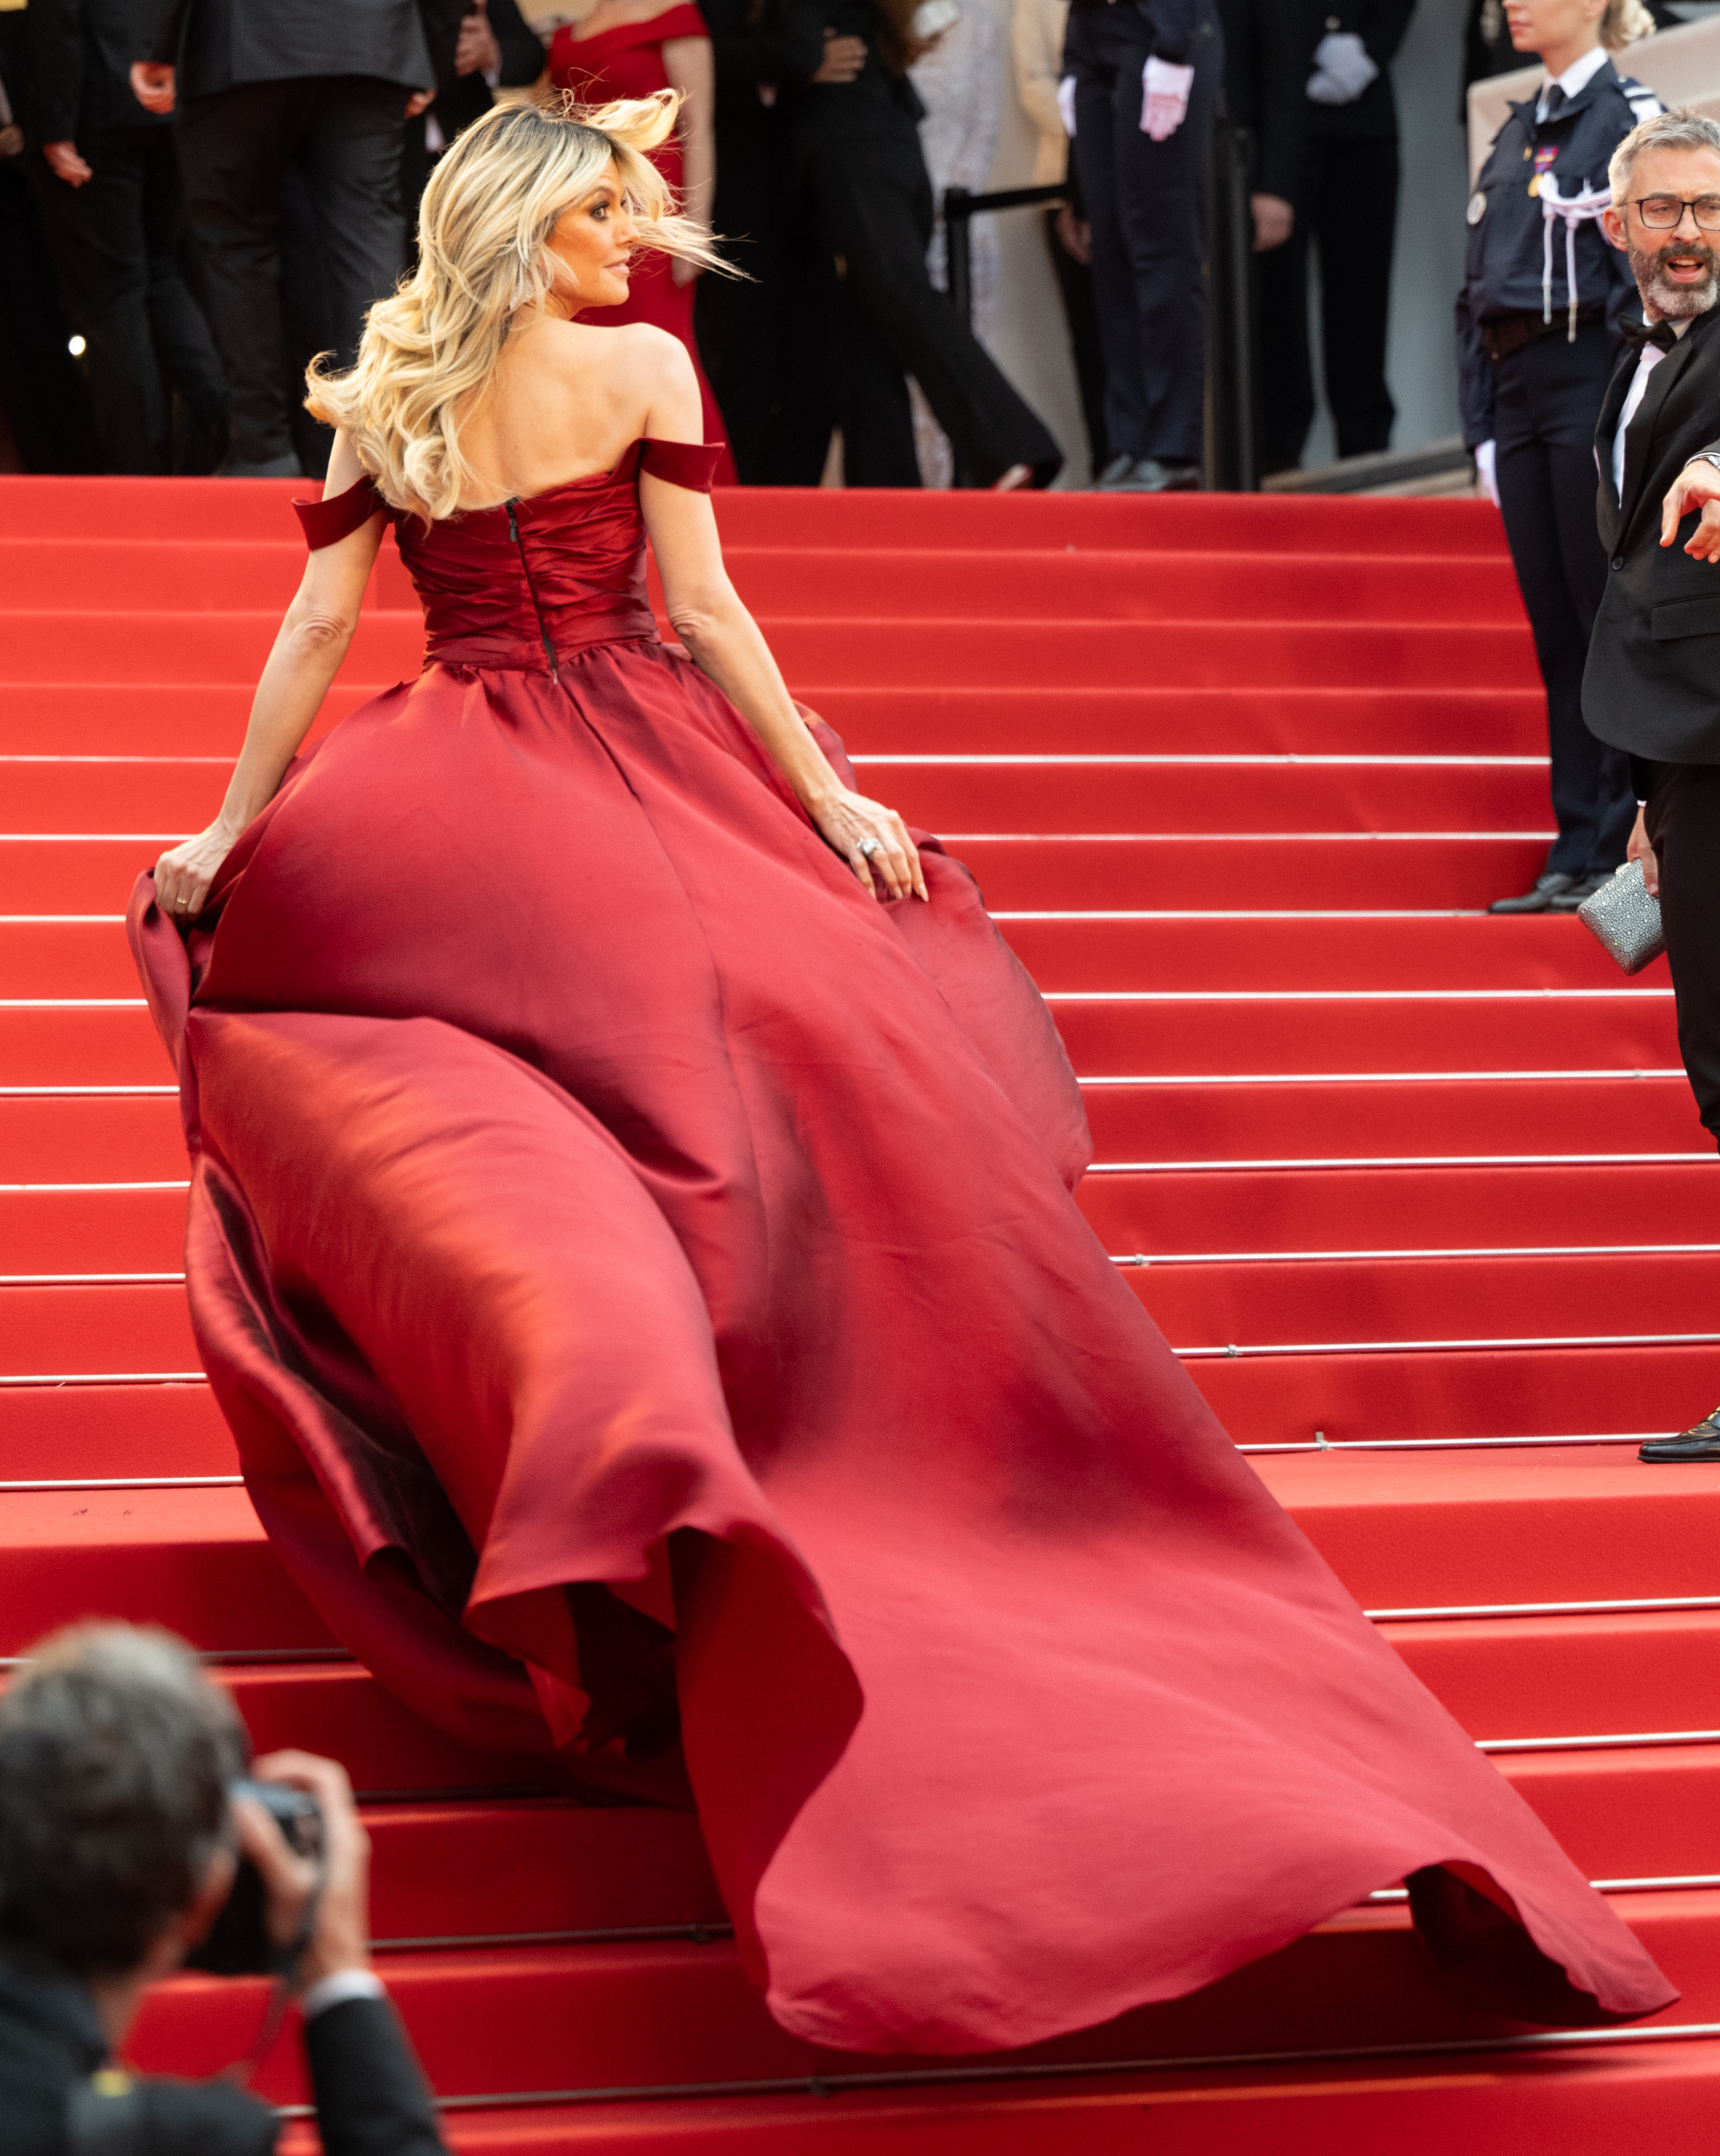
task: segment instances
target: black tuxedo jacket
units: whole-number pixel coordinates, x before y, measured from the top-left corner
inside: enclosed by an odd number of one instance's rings
[[[210,95],[246,83],[322,76],[367,76],[413,90],[430,89],[451,79],[454,50],[466,0],[170,0],[158,31],[151,57],[177,65],[181,100]]]
[[[1651,374],[1643,399],[1627,433],[1622,500],[1613,488],[1612,452],[1617,423],[1636,368],[1635,355],[1628,352],[1610,382],[1596,433],[1599,531],[1611,567],[1594,630],[1583,685],[1583,716],[1597,737],[1641,759],[1667,762],[1720,762],[1720,566],[1692,560],[1681,550],[1697,520],[1694,512],[1682,521],[1673,547],[1659,546],[1662,498],[1684,464],[1720,442],[1720,307],[1700,317]]]
[[[154,2156],[270,2156],[279,2136],[276,2116],[265,2104],[224,2082],[195,2082],[138,2077],[121,2093],[100,2097],[100,2112],[115,2106],[125,2117],[90,2118],[90,2076],[107,2061],[107,2045],[88,1994],[79,1984],[0,1961],[0,2148],[8,2156],[67,2156],[80,2144],[74,2118],[84,2123],[84,2146]],[[304,2032],[323,2146],[329,2156],[446,2156],[424,2082],[390,2005],[359,1998],[331,2007],[307,2023]]]

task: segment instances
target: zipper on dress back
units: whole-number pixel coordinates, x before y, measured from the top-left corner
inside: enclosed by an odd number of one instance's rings
[[[511,501],[506,505],[511,537],[518,554],[524,579],[538,624],[542,642],[548,661],[552,682],[558,681],[558,665],[557,655],[535,586],[523,544],[517,518],[516,501]]]

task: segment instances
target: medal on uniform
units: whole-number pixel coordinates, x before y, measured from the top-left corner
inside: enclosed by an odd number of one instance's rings
[[[1466,222],[1471,227],[1478,224],[1485,213],[1486,204],[1486,198],[1484,192],[1478,190],[1471,197],[1466,211]]]
[[[1540,177],[1556,162],[1560,152],[1558,146],[1548,145],[1538,147],[1533,153],[1534,172],[1527,185],[1527,193],[1532,198],[1538,198]]]

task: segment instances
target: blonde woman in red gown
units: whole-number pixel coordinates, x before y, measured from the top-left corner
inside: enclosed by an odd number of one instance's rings
[[[664,139],[672,100],[564,117],[524,106],[489,114],[456,141],[429,184],[414,280],[372,311],[355,370],[313,385],[312,408],[339,428],[324,499],[301,510],[311,559],[266,668],[222,814],[140,880],[131,921],[152,1009],[177,1060],[193,1164],[186,1276],[200,1350],[278,1553],[341,1639],[419,1713],[466,1739],[542,1756],[572,1788],[694,1803],[747,1964],[788,2030],[849,2050],[962,2052],[1021,2045],[1201,1986],[1399,1879],[1440,1964],[1474,1994],[1527,2020],[1606,2024],[1670,2004],[1666,1982],[1518,1797],[1382,1640],[1222,1430],[1071,1200],[1089,1150],[1078,1093],[1045,1009],[958,865],[855,788],[839,742],[803,719],[721,566],[696,383],[683,347],[649,325],[597,331],[636,239],[701,258],[640,154]],[[378,547],[390,525],[426,611],[426,666],[296,754],[351,639]],[[643,578],[648,534],[683,650],[659,641]]]
[[[715,185],[714,108],[715,80],[711,38],[703,18],[691,0],[674,0],[665,8],[649,0],[600,0],[576,25],[562,24],[552,39],[547,59],[550,81],[586,104],[645,98],[672,89],[682,100],[680,126],[652,156],[653,162],[691,221],[709,233]],[[649,322],[670,331],[688,350],[700,389],[706,439],[716,444],[724,437],[721,416],[699,356],[694,324],[695,281],[701,266],[696,261],[648,252],[634,267],[625,303],[593,314],[600,323]],[[726,444],[716,466],[716,484],[734,484],[738,475]]]

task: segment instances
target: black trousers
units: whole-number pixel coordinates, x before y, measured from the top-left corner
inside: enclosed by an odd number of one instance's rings
[[[1308,141],[1291,238],[1260,259],[1264,400],[1263,468],[1268,471],[1294,467],[1300,460],[1316,408],[1307,317],[1309,242],[1319,246],[1324,386],[1342,458],[1387,449],[1396,412],[1385,376],[1389,291],[1399,179],[1399,145],[1389,140]]]
[[[404,237],[400,179],[407,89],[367,78],[326,77],[246,84],[185,104],[177,129],[188,218],[202,262],[215,336],[231,388],[229,470],[297,469],[290,420],[282,291],[284,198],[289,171],[296,166],[314,215],[336,366],[352,362],[367,307],[393,290],[402,267]]]
[[[1648,780],[1644,824],[1658,861],[1661,917],[1675,998],[1681,1054],[1703,1124],[1720,1144],[1720,764],[1647,764]]]
[[[831,387],[844,438],[845,476],[850,485],[919,485],[906,375],[912,374],[951,442],[958,467],[973,485],[990,486],[1014,465],[1055,465],[1060,454],[1054,439],[931,280],[925,262],[933,225],[932,192],[913,121],[880,102],[874,119],[803,135],[824,245],[839,267],[840,289],[833,306]]]
[[[1157,144],[1141,131],[1144,69],[1152,31],[1134,6],[1079,0],[1071,10],[1065,51],[1075,80],[1076,126],[1071,153],[1086,213],[1091,223],[1093,288],[1106,372],[1105,426],[1110,453],[1185,463],[1199,461],[1204,445],[1205,301],[1204,280],[1214,107],[1224,49],[1215,15],[1202,23],[1187,116],[1168,141]]]
[[[1611,872],[1624,859],[1635,812],[1627,757],[1588,732],[1581,711],[1581,683],[1590,636],[1608,569],[1595,523],[1594,429],[1613,363],[1604,324],[1579,323],[1574,343],[1558,330],[1525,347],[1495,368],[1497,481],[1507,536],[1532,630],[1547,696],[1552,803],[1558,830],[1547,868],[1579,877]]]
[[[85,339],[85,364],[105,470],[120,474],[208,473],[219,457],[224,433],[227,387],[208,326],[186,280],[182,258],[183,208],[172,135],[165,126],[80,130],[79,145],[94,177],[74,189],[43,165],[37,182],[65,319]],[[175,445],[172,399],[180,398],[182,422]]]
[[[1055,208],[1045,214],[1046,240],[1065,309],[1094,475],[1097,476],[1108,459],[1105,421],[1105,375],[1091,267],[1072,257],[1060,244],[1056,228],[1059,213]]]

